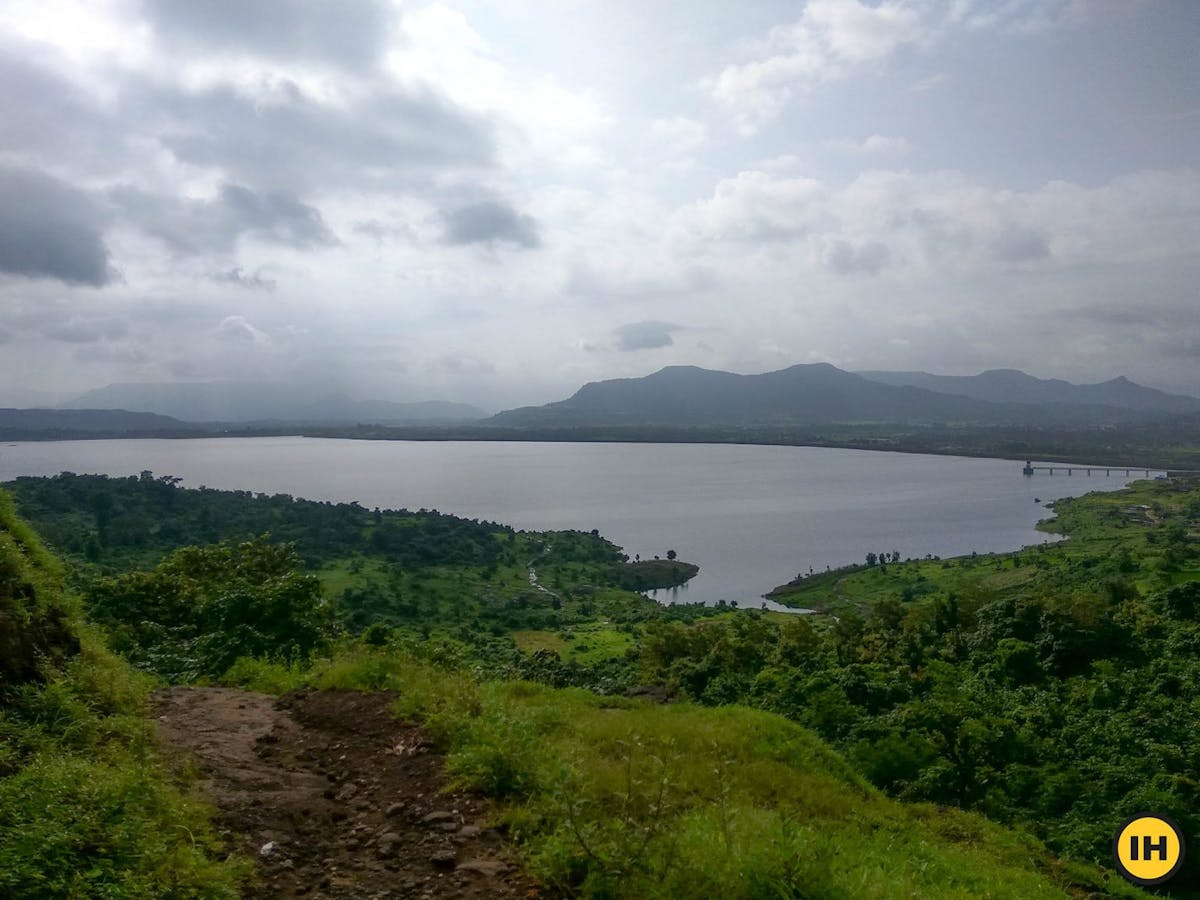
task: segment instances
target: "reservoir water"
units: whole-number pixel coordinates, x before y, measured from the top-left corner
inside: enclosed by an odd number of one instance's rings
[[[183,477],[183,485],[289,494],[314,500],[357,501],[368,507],[429,509],[531,529],[596,529],[630,553],[646,558],[676,550],[680,558],[700,565],[700,574],[682,589],[656,592],[662,601],[736,601],[742,606],[761,606],[761,594],[803,572],[862,561],[868,552],[898,552],[904,557],[1012,550],[1048,539],[1034,528],[1050,500],[1121,487],[1130,479],[1093,474],[1022,476],[1022,462],[821,448],[729,445],[487,442],[404,442],[275,437],[178,440],[126,440],[10,443],[0,445],[0,482],[24,475],[50,475],[65,471],[126,476],[145,470]]]

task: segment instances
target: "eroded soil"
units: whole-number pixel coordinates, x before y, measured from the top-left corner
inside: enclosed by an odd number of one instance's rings
[[[218,823],[257,865],[260,879],[247,896],[279,898],[523,898],[541,896],[537,885],[521,871],[500,833],[488,827],[486,800],[467,792],[445,792],[444,762],[417,726],[396,721],[389,711],[395,695],[344,691],[301,692],[281,698],[233,689],[175,687],[155,694],[159,731],[165,743],[193,758],[201,774],[201,786],[219,810]]]

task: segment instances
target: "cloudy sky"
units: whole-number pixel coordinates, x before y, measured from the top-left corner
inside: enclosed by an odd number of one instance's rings
[[[1200,5],[1190,0],[756,0],[461,0],[0,0],[0,403],[31,403],[115,381],[282,379],[397,400],[459,399],[493,408],[558,399],[589,379],[646,374],[670,363],[752,372],[819,360],[845,367],[964,373],[1011,365],[1041,375],[1098,381],[1121,373],[1153,385],[1200,394]]]

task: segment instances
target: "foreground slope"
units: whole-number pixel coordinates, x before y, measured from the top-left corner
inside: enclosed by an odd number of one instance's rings
[[[0,493],[0,896],[11,898],[102,897],[235,897],[247,869],[235,860],[219,861],[224,854],[209,824],[207,810],[179,792],[161,764],[145,716],[149,682],[106,651],[64,593],[58,564],[28,528],[15,517],[8,497]]]
[[[484,792],[498,801],[490,820],[517,842],[529,868],[553,895],[604,897],[1063,897],[1096,891],[1130,897],[1138,894],[1097,869],[1058,861],[1034,840],[957,809],[893,801],[869,785],[813,733],[777,715],[734,706],[710,709],[686,703],[668,705],[522,682],[481,682],[466,669],[430,661],[439,654],[426,641],[399,641],[387,647],[348,646],[297,681],[275,666],[244,666],[237,676],[246,684],[336,689],[385,689],[397,692],[396,711],[403,720],[419,722],[447,757],[448,770],[458,785]]]

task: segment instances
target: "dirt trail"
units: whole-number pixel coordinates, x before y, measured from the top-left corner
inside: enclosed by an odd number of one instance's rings
[[[218,821],[256,862],[261,880],[248,896],[280,898],[525,898],[539,896],[538,886],[520,871],[499,833],[486,827],[486,800],[464,792],[445,793],[444,758],[432,750],[419,728],[393,720],[389,709],[395,695],[344,691],[305,692],[281,698],[231,689],[177,687],[155,693],[158,727],[163,740],[194,758],[201,772],[202,786],[220,811]]]

